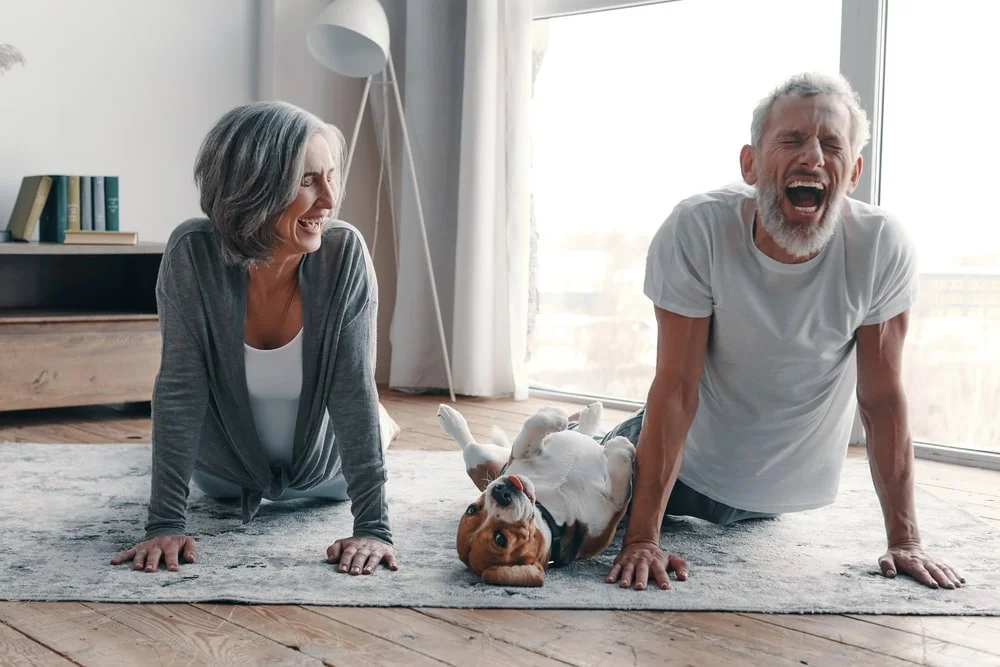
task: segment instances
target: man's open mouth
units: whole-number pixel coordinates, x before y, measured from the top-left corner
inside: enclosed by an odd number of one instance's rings
[[[790,183],[785,189],[786,196],[793,208],[802,213],[815,213],[822,204],[826,195],[826,189],[824,184],[817,181],[796,180]]]

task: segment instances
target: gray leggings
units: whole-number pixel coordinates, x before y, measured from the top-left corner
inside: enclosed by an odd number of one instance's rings
[[[665,515],[684,516],[691,516],[721,525],[726,525],[749,519],[774,518],[774,514],[754,512],[729,506],[715,500],[689,487],[678,479],[674,485],[665,510]],[[593,436],[602,446],[615,436],[624,436],[637,447],[645,413],[645,406],[633,415],[604,434]],[[569,428],[576,428],[576,422],[570,424]]]

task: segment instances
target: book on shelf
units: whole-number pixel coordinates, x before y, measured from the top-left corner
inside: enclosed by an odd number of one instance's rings
[[[37,227],[39,241],[49,243],[65,243],[68,232],[96,231],[119,232],[119,177],[115,175],[90,176],[58,174],[24,176],[8,225],[10,240],[31,241]],[[126,232],[124,236],[109,236],[99,243],[134,244],[135,232]],[[77,240],[72,243],[98,243],[94,237],[86,236],[84,240]]]
[[[80,195],[81,217],[81,230],[93,230],[92,183],[93,177],[89,176],[80,176]]]
[[[91,195],[93,210],[93,230],[104,231],[106,228],[106,207],[104,186],[106,180],[101,176],[94,176],[92,179],[92,186],[93,190]]]
[[[69,245],[136,245],[138,240],[136,231],[82,230],[72,230],[65,232],[65,238],[63,243]]]
[[[13,240],[26,241],[31,239],[39,221],[53,182],[49,175],[35,175],[24,177],[8,223],[7,230]]]
[[[77,230],[81,229],[81,206],[80,177],[75,175],[69,175],[67,178],[68,189],[67,190],[67,230]]]
[[[119,183],[119,178],[116,176],[103,176],[104,188],[105,231],[119,231],[119,197],[118,193]]]
[[[68,177],[64,175],[51,175],[52,186],[39,222],[39,241],[49,243],[62,243],[68,226]]]

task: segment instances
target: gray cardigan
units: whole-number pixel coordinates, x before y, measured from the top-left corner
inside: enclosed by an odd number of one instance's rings
[[[259,442],[252,416],[244,366],[244,336],[248,271],[223,262],[216,233],[207,219],[193,219],[178,225],[168,240],[158,275],[156,295],[162,342],[161,366],[155,381],[152,402],[152,473],[146,537],[186,533],[186,509],[191,476],[195,467],[242,486],[242,519],[245,524],[257,513],[263,497],[276,498],[287,488],[307,490],[343,470],[354,519],[354,536],[369,536],[391,544],[385,485],[387,479],[381,447],[374,368],[377,286],[368,251],[358,231],[345,223],[336,223],[324,232],[320,249],[305,256],[298,267],[304,327],[303,381],[294,438],[292,466],[271,466]]]

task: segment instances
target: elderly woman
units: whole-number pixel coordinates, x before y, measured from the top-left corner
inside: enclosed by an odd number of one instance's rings
[[[399,430],[379,404],[374,378],[377,287],[368,252],[361,235],[349,225],[331,220],[338,212],[344,139],[340,132],[307,112],[285,103],[250,103],[226,112],[205,138],[196,161],[195,177],[206,218],[186,221],[172,232],[163,256],[156,289],[163,353],[152,399],[152,480],[145,540],[112,558],[112,565],[132,560],[133,568],[156,572],[162,558],[167,570],[178,570],[180,555],[189,563],[196,559],[196,543],[186,532],[186,504],[191,480],[213,497],[241,499],[243,523],[250,522],[264,500],[312,497],[351,501],[354,535],[336,540],[327,550],[327,559],[345,573],[370,574],[382,563],[396,570],[387,509],[383,452]]]

